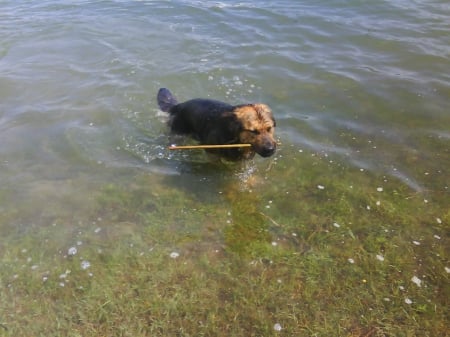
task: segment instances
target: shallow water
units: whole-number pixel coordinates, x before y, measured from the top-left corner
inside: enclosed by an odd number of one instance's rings
[[[157,200],[159,191],[175,190],[221,209],[221,197],[227,193],[224,181],[231,178],[244,183],[253,176],[271,195],[271,201],[285,196],[287,189],[306,183],[315,169],[312,165],[309,172],[295,166],[305,155],[329,160],[337,180],[342,167],[372,175],[374,183],[390,180],[399,188],[408,188],[442,206],[448,201],[450,125],[450,48],[449,25],[450,7],[446,1],[402,1],[369,3],[357,1],[326,2],[274,1],[52,1],[1,1],[0,7],[0,188],[0,235],[33,232],[33,228],[64,223],[64,233],[54,237],[72,242],[79,223],[92,223],[92,232],[97,228],[97,219],[90,218],[97,193],[110,183],[132,190],[143,175]],[[168,152],[167,145],[187,141],[168,133],[165,114],[158,110],[155,96],[160,87],[170,88],[180,101],[196,97],[209,97],[233,103],[263,102],[271,106],[277,120],[277,136],[281,145],[276,155],[268,159],[257,158],[243,167],[216,168],[201,152]],[[294,204],[302,202],[304,196],[293,193],[294,201],[281,207],[283,215],[297,216]],[[132,216],[112,207],[107,217],[131,221]],[[278,187],[271,184],[271,180],[292,182]],[[322,203],[323,199],[311,197],[309,203]],[[183,221],[174,231],[186,228]]]
[[[311,5],[298,2],[212,2],[170,1],[32,2],[3,2],[1,14],[1,131],[2,179],[15,189],[41,179],[52,181],[64,177],[74,178],[74,172],[84,171],[89,175],[105,175],[105,169],[116,167],[131,167],[171,174],[175,170],[169,161],[161,165],[161,159],[169,157],[164,150],[167,144],[164,117],[157,109],[154,95],[160,86],[169,87],[181,100],[196,97],[212,97],[233,102],[263,101],[272,106],[278,121],[278,134],[283,143],[341,155],[355,165],[397,176],[416,189],[423,188],[423,177],[402,158],[404,154],[415,152],[429,161],[429,170],[446,169],[449,132],[449,40],[445,33],[448,28],[448,6],[445,2],[424,5],[408,2],[385,3],[374,6],[350,2],[328,7],[325,1]]]

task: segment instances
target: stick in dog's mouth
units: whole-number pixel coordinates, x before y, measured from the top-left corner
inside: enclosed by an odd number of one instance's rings
[[[217,144],[215,145],[200,145],[180,146],[172,145],[167,148],[170,150],[176,150],[195,149],[214,149],[229,148],[250,147],[253,145],[249,144]]]

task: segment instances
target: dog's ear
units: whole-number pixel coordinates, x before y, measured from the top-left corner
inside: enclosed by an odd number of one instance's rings
[[[273,126],[276,127],[276,121],[270,108],[268,105],[260,103],[256,104],[254,104],[255,109],[260,116],[268,116],[273,123]]]
[[[229,122],[226,124],[229,132],[232,135],[237,135],[243,130],[243,126],[240,120],[234,116],[231,116],[227,118],[229,118]]]
[[[272,114],[272,112],[268,105],[261,103],[255,103],[257,104],[253,104],[253,105],[257,111],[261,111],[259,112],[264,113]]]
[[[238,141],[240,133],[242,132],[243,128],[243,126],[240,120],[233,114],[227,114],[223,116],[222,117],[219,122],[221,127],[219,128],[223,131],[219,133],[221,133],[224,139],[222,141],[228,142],[233,141]]]

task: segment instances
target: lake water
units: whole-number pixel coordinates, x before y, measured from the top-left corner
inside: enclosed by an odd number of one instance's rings
[[[450,159],[450,6],[447,1],[287,1],[198,1],[192,0],[112,1],[14,1],[0,1],[0,236],[22,238],[44,228],[53,228],[55,240],[67,241],[67,249],[74,242],[79,228],[96,230],[100,218],[119,219],[118,223],[140,223],[119,208],[109,207],[106,216],[95,208],[98,194],[112,185],[128,190],[147,188],[155,200],[169,190],[205,204],[211,202],[213,208],[226,213],[231,206],[221,202],[228,184],[239,184],[251,176],[267,194],[267,206],[256,204],[252,206],[266,210],[291,189],[292,202],[281,207],[283,217],[297,217],[295,204],[303,202],[305,195],[292,192],[309,183],[310,170],[299,164],[314,157],[329,161],[328,180],[339,179],[342,169],[367,174],[374,187],[387,180],[397,189],[408,189],[410,194],[442,206],[442,214],[433,214],[443,229],[448,218],[445,207],[449,199]],[[190,151],[169,152],[168,144],[190,142],[168,133],[165,114],[157,108],[156,93],[160,87],[168,87],[180,101],[198,97],[219,99],[230,103],[263,102],[271,106],[277,121],[276,136],[280,143],[278,152],[271,158],[257,158],[248,164],[222,168],[212,167],[202,152]],[[178,224],[171,223],[174,232],[186,227],[185,219]],[[205,213],[188,217],[190,222],[203,221]],[[174,208],[159,208],[163,220]],[[203,230],[194,226],[190,231],[202,238]],[[321,203],[324,199],[307,197],[309,203]],[[234,192],[234,199],[247,188],[242,186]],[[435,234],[445,239],[448,230]],[[310,190],[318,190],[314,181]],[[113,240],[121,240],[120,231]],[[278,222],[275,212],[270,218]],[[222,226],[213,229],[219,234]],[[174,248],[171,241],[165,248]],[[221,242],[220,234],[213,238]]]
[[[155,96],[159,86],[169,87],[180,100],[196,97],[211,97],[235,103],[262,101],[272,106],[278,121],[277,133],[284,145],[338,154],[351,164],[398,177],[418,191],[424,188],[423,174],[405,160],[405,154],[414,153],[430,165],[429,170],[445,170],[448,165],[448,149],[450,109],[449,71],[450,40],[447,34],[449,7],[445,1],[428,3],[403,1],[373,5],[349,0],[331,5],[324,1],[309,4],[301,1],[257,2],[227,1],[2,1],[0,16],[0,67],[1,183],[12,191],[9,197],[20,200],[40,197],[31,193],[30,187],[39,183],[53,185],[75,180],[84,177],[95,180],[108,176],[110,170],[118,167],[139,169],[160,174],[176,174],[177,170],[164,149],[168,143],[163,114],[158,111]]]

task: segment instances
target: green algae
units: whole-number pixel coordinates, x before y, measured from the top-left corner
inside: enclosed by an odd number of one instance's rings
[[[0,335],[11,336],[39,335],[56,336],[106,335],[111,336],[294,336],[442,336],[447,333],[449,288],[448,232],[449,212],[443,205],[441,192],[413,190],[398,180],[342,164],[312,153],[297,154],[284,150],[290,161],[258,162],[250,180],[243,181],[230,167],[203,172],[199,167],[182,177],[177,176],[161,179],[152,175],[137,175],[126,182],[105,184],[93,197],[88,212],[77,219],[59,216],[50,224],[30,227],[25,231],[9,226],[1,245]],[[198,185],[200,179],[216,189],[203,195]],[[2,221],[13,221],[10,213],[4,211]],[[68,253],[71,247],[77,248],[75,254]],[[282,327],[279,332],[274,329],[275,323]],[[415,275],[421,284],[411,281]]]

